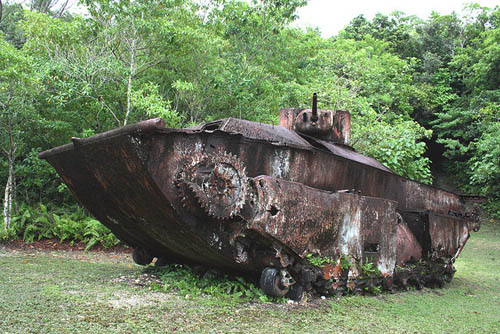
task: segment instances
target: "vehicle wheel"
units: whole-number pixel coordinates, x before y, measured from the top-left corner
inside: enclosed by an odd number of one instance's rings
[[[154,267],[163,267],[168,265],[172,262],[166,257],[158,257],[154,265],[156,266]]]
[[[291,286],[287,294],[286,293],[286,297],[294,301],[300,302],[303,298],[305,293],[305,289],[304,288],[301,284],[297,283],[295,283],[295,284]]]
[[[272,296],[279,297],[284,296],[289,291],[289,287],[285,287],[280,284],[281,279],[279,271],[275,268],[266,267],[262,272],[260,280],[260,286],[263,291],[267,294]]]
[[[133,250],[132,257],[134,262],[139,265],[149,265],[152,261],[154,257],[149,251],[138,247]]]

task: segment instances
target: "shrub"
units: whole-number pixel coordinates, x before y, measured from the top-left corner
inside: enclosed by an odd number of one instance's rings
[[[2,234],[2,239],[23,240],[28,243],[37,240],[52,238],[58,239],[61,242],[68,241],[73,244],[75,242],[83,242],[87,245],[86,250],[100,243],[104,248],[108,248],[118,244],[119,240],[113,235],[109,229],[93,218],[89,216],[87,212],[81,208],[76,206],[58,207],[48,207],[41,203],[35,206],[29,206],[23,203],[18,212],[14,217],[10,228]]]

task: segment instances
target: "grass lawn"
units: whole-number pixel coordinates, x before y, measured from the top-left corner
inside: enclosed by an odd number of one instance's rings
[[[455,333],[500,333],[500,226],[486,223],[478,233],[473,233],[456,265],[457,272],[453,281],[442,289],[403,292],[376,296],[355,296],[312,301],[304,305],[249,303],[231,304],[218,297],[193,297],[181,295],[174,292],[166,293],[151,291],[148,287],[131,284],[130,280],[121,283],[120,277],[140,277],[143,268],[124,261],[113,261],[112,255],[76,257],[69,253],[13,251],[5,248],[0,250],[0,333],[172,333]]]

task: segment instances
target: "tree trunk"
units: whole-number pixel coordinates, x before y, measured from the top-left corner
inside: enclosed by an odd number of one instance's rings
[[[15,148],[10,146],[8,157],[8,165],[9,171],[4,194],[3,212],[4,230],[5,231],[10,227],[12,218],[13,208],[15,205],[15,197],[14,197],[16,189],[15,188],[15,179],[14,160]]]
[[[130,67],[128,79],[127,90],[127,109],[125,117],[123,124],[124,126],[127,125],[127,124],[131,109],[131,99],[132,81],[135,74],[135,65],[136,58],[135,60],[136,52],[136,41],[135,32],[134,34],[134,38],[133,38],[130,46],[131,50],[130,59]]]
[[[13,136],[12,128],[10,120],[8,120],[6,125],[7,125],[8,134],[9,138],[8,148],[0,147],[1,151],[7,156],[8,166],[8,176],[5,188],[4,197],[3,208],[3,212],[4,232],[10,227],[12,218],[13,209],[16,205],[15,204],[15,195],[16,189],[15,184],[15,171],[14,167],[16,150],[17,148]]]

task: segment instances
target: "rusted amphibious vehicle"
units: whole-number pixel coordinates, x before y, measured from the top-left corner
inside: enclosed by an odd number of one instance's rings
[[[469,237],[469,231],[479,229],[478,215],[466,211],[463,196],[401,177],[374,159],[360,154],[349,147],[350,113],[343,111],[317,110],[315,97],[312,109],[300,110],[296,109],[280,110],[279,126],[228,118],[185,129],[167,129],[161,119],[153,119],[113,130],[85,139],[73,138],[71,143],[39,154],[55,168],[78,201],[121,240],[134,248],[133,258],[137,264],[150,264],[156,256],[158,265],[171,262],[212,266],[227,271],[259,276],[261,288],[270,295],[298,298],[304,291],[338,294],[408,287],[439,286],[452,279],[455,270],[453,264]]]

